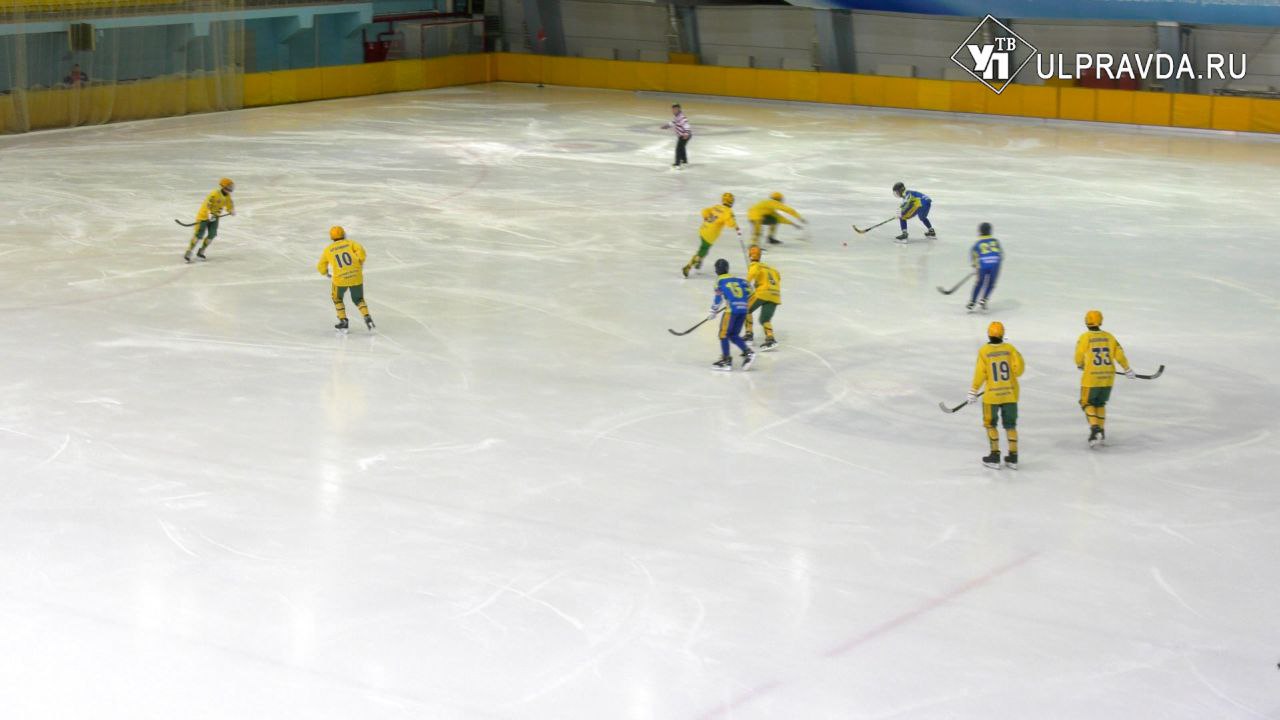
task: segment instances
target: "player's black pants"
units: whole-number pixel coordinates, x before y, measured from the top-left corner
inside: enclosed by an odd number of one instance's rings
[[[686,149],[687,144],[691,138],[689,137],[678,137],[675,153],[675,165],[688,164],[688,159]]]

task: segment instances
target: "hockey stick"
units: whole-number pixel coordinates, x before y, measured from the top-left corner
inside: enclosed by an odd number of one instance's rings
[[[688,329],[682,332],[669,328],[668,332],[676,336],[683,336],[692,332],[709,320],[719,314],[722,311],[719,307],[714,314],[710,315]]]
[[[955,413],[970,403],[971,401],[967,400],[953,407],[949,407],[943,402],[939,402],[939,406],[942,411],[949,414]],[[977,393],[975,399],[982,396],[985,392],[985,391]]]
[[[198,221],[190,223],[185,223],[177,219],[174,219],[174,222],[181,226],[186,227],[193,227],[201,221]],[[217,215],[212,219],[217,219],[228,216],[228,214],[221,215]]]
[[[893,217],[864,229],[860,229],[855,225],[852,226],[856,233],[860,234],[864,234],[868,232],[873,229],[897,219],[897,217]]]
[[[967,275],[959,282],[948,290],[938,285],[936,288],[939,292],[945,295],[949,295],[955,292],[972,278],[976,274],[972,272]]]
[[[1153,380],[1160,377],[1165,369],[1165,365],[1160,365],[1157,370],[1157,371],[1151,374],[1135,374],[1134,377],[1138,379],[1149,380]]]

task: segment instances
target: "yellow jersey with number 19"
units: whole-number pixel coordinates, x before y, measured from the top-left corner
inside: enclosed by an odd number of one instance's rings
[[[1114,336],[1108,332],[1099,330],[1090,330],[1080,336],[1075,351],[1075,361],[1078,368],[1084,371],[1081,382],[1082,387],[1111,387],[1114,383],[1116,363],[1127,371],[1129,367],[1128,360],[1121,346]]]
[[[702,222],[699,233],[701,240],[709,244],[714,244],[726,226],[736,229],[738,228],[735,218],[731,209],[723,204],[719,204],[704,209],[701,214]]]
[[[754,286],[753,299],[780,304],[780,273],[772,267],[761,262],[757,261],[750,264],[747,275],[747,280]]]
[[[1018,350],[1012,345],[1006,342],[988,344],[982,347],[978,354],[972,385],[972,389],[976,393],[985,383],[986,389],[983,399],[984,405],[1011,403],[1017,402],[1019,397],[1018,377],[1023,373],[1025,367],[1023,359]]]
[[[349,287],[363,284],[363,275],[362,270],[366,257],[365,249],[359,244],[347,238],[330,243],[323,252],[317,266],[319,273],[331,275],[333,285],[340,287]]]

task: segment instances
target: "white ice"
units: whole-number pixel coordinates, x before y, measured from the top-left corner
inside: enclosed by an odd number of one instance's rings
[[[0,364],[0,716],[7,718],[657,718],[1219,719],[1280,717],[1280,530],[1277,242],[1280,144],[1255,139],[686,97],[696,134],[687,171],[670,170],[669,96],[498,85],[289,106],[0,139],[0,262],[6,339]],[[703,318],[713,294],[709,274],[683,280],[678,270],[696,247],[697,211],[732,190],[739,210],[776,189],[813,221],[807,236],[787,227],[768,258],[783,274],[784,302],[775,320],[781,346],[746,373],[712,374],[718,349],[711,323],[685,338],[667,334]],[[937,402],[962,400],[990,319],[1026,354],[1020,471],[988,471],[978,412],[940,413]],[[1120,381],[1109,409],[1109,448],[1088,450],[1072,353],[1085,310],[1100,308],[1140,373],[1168,366],[1159,381]],[[333,223],[368,247],[366,293],[378,330],[335,334],[327,282],[313,268]],[[976,224],[991,220],[1009,256],[989,314],[972,316],[933,288],[963,277]],[[239,215],[226,222],[205,263],[185,265],[186,222],[220,175],[236,180]],[[893,223],[862,237],[849,228],[893,216],[898,179],[933,196],[938,241],[893,245]],[[738,241],[728,233],[712,251],[742,269]]]

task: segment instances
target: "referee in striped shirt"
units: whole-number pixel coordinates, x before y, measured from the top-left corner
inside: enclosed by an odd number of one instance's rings
[[[689,120],[682,110],[679,104],[672,104],[673,120],[663,125],[662,129],[673,129],[677,137],[677,142],[673,167],[679,169],[681,165],[688,164],[686,147],[692,135]]]

